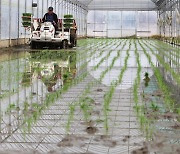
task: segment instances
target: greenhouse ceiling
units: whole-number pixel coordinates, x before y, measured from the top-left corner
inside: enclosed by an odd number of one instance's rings
[[[131,11],[138,10],[143,10],[141,11],[150,10],[157,10],[156,1],[150,0],[78,0],[77,2],[87,7],[88,10],[114,10],[112,11],[119,10],[133,10]]]

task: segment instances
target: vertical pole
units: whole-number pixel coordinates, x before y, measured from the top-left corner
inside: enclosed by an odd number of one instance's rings
[[[58,9],[58,11],[57,11],[58,13],[58,18],[60,18],[60,11],[59,6],[60,8],[60,4],[59,0],[58,0],[57,4],[58,3],[57,7],[58,6],[57,10]]]
[[[11,46],[11,17],[12,9],[11,6],[12,8],[11,4],[11,0],[9,0],[9,46]]]
[[[64,0],[62,0],[61,5],[61,16],[63,20],[64,10],[64,6],[63,8],[64,2]]]
[[[67,14],[66,1],[64,1],[64,14]]]
[[[8,96],[9,94],[8,104],[10,107],[11,103],[11,94],[10,96],[11,92],[11,68],[10,59],[10,55],[8,55],[8,82],[9,86],[8,84],[9,91]],[[9,117],[9,128],[8,132],[10,135],[11,131],[11,112],[10,110]]]
[[[1,0],[0,1],[0,41],[1,39],[1,10],[2,4]]]
[[[25,0],[25,14],[27,11],[27,0]],[[25,37],[24,44],[26,44],[26,28],[25,31]]]
[[[76,21],[76,17],[75,10],[75,5],[73,3],[73,9],[72,7],[73,11],[72,9],[73,13],[72,11],[75,21]]]
[[[42,0],[42,12],[41,17],[43,17],[44,9],[44,0]]]
[[[85,34],[85,30],[84,32],[85,28],[85,25],[84,12],[86,10],[82,9],[82,18],[83,30],[83,37]]]
[[[37,0],[37,18],[40,16],[38,15],[39,13],[38,14],[39,10],[39,0]]]
[[[0,142],[2,140],[1,131],[2,116],[1,105],[1,96],[0,98]],[[1,77],[2,72],[1,71],[3,67],[0,65],[0,97],[1,95],[1,82],[2,78]],[[0,6],[1,8],[1,4]]]
[[[17,82],[17,87],[18,85],[17,90],[18,90],[17,99],[17,105],[16,105],[18,110],[17,115],[18,125],[18,127],[20,123],[19,118],[20,118],[19,115],[20,111],[19,108],[20,110],[19,105],[20,91],[19,92],[20,78],[20,63],[19,54],[17,51],[17,75],[18,73]]]
[[[68,14],[66,12],[67,10],[66,5],[66,1],[64,1],[64,14]]]
[[[19,44],[19,39],[20,35],[19,37],[20,29],[20,19],[19,21],[20,17],[20,0],[18,0],[18,27],[17,34],[18,32],[17,44]]]
[[[68,1],[66,0],[66,14],[68,14]]]
[[[84,37],[84,9],[82,9],[82,34]]]
[[[69,10],[69,1],[68,0],[66,1],[67,5],[66,3],[67,7],[66,5],[67,9],[67,14],[69,14],[70,10],[69,12],[70,8]]]
[[[89,12],[85,11],[85,35],[87,38],[87,17],[88,13]]]
[[[81,24],[81,8],[80,5],[78,11],[79,23],[80,27],[79,30],[80,28],[79,35],[81,35],[81,27],[82,29]]]
[[[139,15],[137,10],[135,13],[135,35],[137,38],[137,28],[138,16]],[[148,30],[149,32],[149,29]]]
[[[77,14],[78,16],[79,29],[79,36],[81,34],[81,30],[80,19],[80,13],[79,15],[80,10],[80,6],[78,6]]]
[[[149,21],[149,10],[148,13],[148,31],[150,31],[149,24],[150,24]]]
[[[69,14],[72,14],[72,4],[73,3],[69,2]]]
[[[122,36],[122,21],[123,23],[122,19],[123,21],[122,16],[122,10],[121,13],[121,38]]]
[[[109,17],[109,11],[106,12],[107,19],[105,20],[107,20],[106,23],[106,38],[108,38],[108,29]]]
[[[76,13],[75,11],[76,16],[76,20],[78,28],[77,34],[79,35],[79,24],[78,19],[77,8],[77,4],[75,5],[75,9]]]
[[[56,0],[54,0],[55,2],[53,3],[55,3],[54,7],[55,13],[57,11],[56,8]]]

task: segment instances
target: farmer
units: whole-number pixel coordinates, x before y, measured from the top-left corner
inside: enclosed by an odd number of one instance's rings
[[[48,13],[45,14],[42,20],[44,22],[51,22],[54,26],[57,31],[57,29],[58,25],[57,27],[58,19],[57,15],[53,12],[53,7],[49,7],[48,9]]]

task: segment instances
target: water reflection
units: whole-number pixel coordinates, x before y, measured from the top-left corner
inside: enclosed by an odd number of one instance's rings
[[[35,104],[41,105],[46,98],[47,94],[53,93],[74,79],[76,75],[76,52],[67,50],[54,51],[42,50],[44,51],[30,52],[20,52],[4,54],[0,55],[0,112],[1,110],[0,117],[1,115],[0,132],[5,135],[2,135],[2,139],[6,137],[10,133],[14,131],[20,124],[22,124],[25,113],[30,113],[31,115]],[[6,132],[8,127],[8,133]]]

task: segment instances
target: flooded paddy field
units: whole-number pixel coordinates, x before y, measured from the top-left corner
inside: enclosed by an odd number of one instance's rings
[[[139,154],[144,153],[180,153],[180,63],[180,49],[156,40],[136,39],[83,39],[78,41],[78,47],[72,49],[62,50],[52,50],[46,49],[37,51],[31,50],[27,47],[7,48],[0,52],[0,110],[1,114],[0,133],[0,153],[79,153],[108,153],[112,154],[127,153]]]

